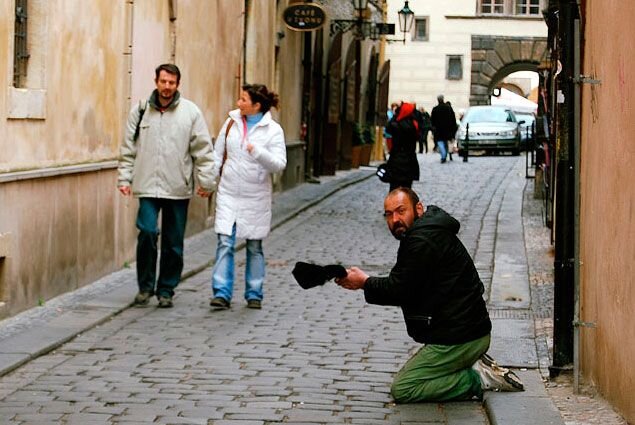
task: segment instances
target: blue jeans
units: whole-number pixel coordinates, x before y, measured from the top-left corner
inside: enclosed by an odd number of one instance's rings
[[[139,230],[136,253],[137,259],[137,275],[139,291],[170,297],[174,296],[174,289],[180,281],[183,267],[183,249],[189,199],[177,200],[158,198],[140,198],[136,226]],[[156,281],[157,243],[159,234],[158,223],[158,217],[160,210],[162,215],[161,230],[161,251],[159,277]]]
[[[441,160],[444,161],[446,160],[447,154],[447,141],[438,140],[437,143],[438,149],[441,156]]]
[[[236,225],[234,224],[231,235],[218,234],[218,239],[215,262],[212,272],[212,288],[214,297],[219,297],[229,301],[232,299],[234,282],[234,262],[236,231]],[[261,240],[248,240],[246,242],[246,260],[245,283],[245,291],[244,296],[245,300],[263,300],[263,284],[265,276],[265,263]]]

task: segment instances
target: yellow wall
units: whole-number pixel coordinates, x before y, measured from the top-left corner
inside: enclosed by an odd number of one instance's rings
[[[635,12],[629,0],[613,0],[604,2],[587,1],[583,72],[602,80],[601,85],[583,85],[582,111],[581,188],[581,321],[597,323],[595,329],[581,328],[581,366],[584,376],[595,384],[601,393],[622,413],[629,423],[635,422],[635,371],[632,360],[635,354],[635,194],[632,184],[635,179],[635,154],[633,108],[635,97],[635,85],[632,78],[635,60],[624,46],[629,46],[635,36],[632,23],[635,19]],[[606,46],[622,46],[607,51]]]
[[[6,89],[0,90],[0,248],[10,251],[4,258],[0,249],[0,319],[36,305],[39,299],[44,300],[91,282],[133,260],[136,240],[135,220],[137,200],[121,197],[116,190],[116,162],[124,123],[130,108],[154,89],[154,69],[159,63],[175,61],[182,73],[180,92],[201,107],[212,136],[216,137],[230,109],[234,108],[240,82],[243,42],[243,2],[235,0],[200,1],[196,0],[98,0],[85,2],[74,0],[29,0],[29,18],[38,33],[31,37],[34,69],[29,71],[27,90],[12,89],[13,60],[14,1],[0,1],[0,85]],[[276,1],[255,1],[251,24],[256,35],[251,38],[254,45],[248,69],[263,82],[274,85],[274,47],[272,41],[278,29]],[[205,199],[192,199],[188,224],[188,235],[210,226],[212,209]],[[34,178],[33,174],[49,167],[84,166],[97,163],[102,168],[68,174],[60,173],[44,178]],[[35,119],[25,119],[16,105],[36,114]],[[289,65],[297,61],[299,54],[285,52]],[[284,84],[297,85],[295,71]],[[27,177],[16,175],[18,171],[32,172]],[[298,98],[288,101],[292,105],[298,105]],[[286,120],[300,119],[291,113]]]

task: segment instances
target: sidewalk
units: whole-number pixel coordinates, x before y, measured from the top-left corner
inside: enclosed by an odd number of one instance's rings
[[[544,367],[545,361],[536,351],[534,322],[530,309],[530,288],[522,218],[523,196],[527,189],[521,179],[515,178],[497,190],[502,198],[500,210],[488,212],[488,218],[497,221],[495,234],[491,235],[495,258],[490,295],[489,307],[494,326],[491,351],[500,363],[520,368],[519,374],[526,385],[526,391],[519,393],[486,393],[484,405],[491,424],[512,424],[523,425],[564,424],[560,414],[545,389],[539,367]],[[46,302],[44,306],[33,309],[0,323],[0,377],[35,358],[53,350],[85,331],[106,321],[129,307],[137,291],[134,266],[109,275],[90,285]],[[277,227],[339,190],[368,178],[374,178],[374,167],[339,173],[335,177],[321,177],[321,184],[304,184],[285,192],[274,195],[273,210],[273,228]],[[210,265],[215,252],[216,236],[211,229],[186,239],[183,280],[201,271]],[[405,405],[400,407],[404,414],[408,412],[414,414],[427,406]],[[471,423],[468,417],[462,423]]]

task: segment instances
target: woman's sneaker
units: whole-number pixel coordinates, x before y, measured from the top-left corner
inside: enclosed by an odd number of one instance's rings
[[[524,386],[522,382],[515,373],[506,368],[500,366],[489,356],[485,354],[478,360],[475,363],[472,367],[479,375],[481,382],[481,386],[483,390],[500,391],[506,391],[510,392],[519,391],[524,391]]]
[[[226,310],[230,308],[230,302],[220,297],[214,297],[210,302],[210,306],[216,310]]]

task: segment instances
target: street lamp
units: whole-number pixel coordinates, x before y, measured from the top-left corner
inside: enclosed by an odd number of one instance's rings
[[[353,5],[356,10],[360,16],[363,12],[363,11],[367,9],[368,5],[368,0],[352,0]]]
[[[409,7],[409,1],[405,0],[404,7],[398,11],[398,17],[400,30],[404,35],[403,42],[405,45],[406,39],[406,34],[410,33],[414,20],[414,13]]]

